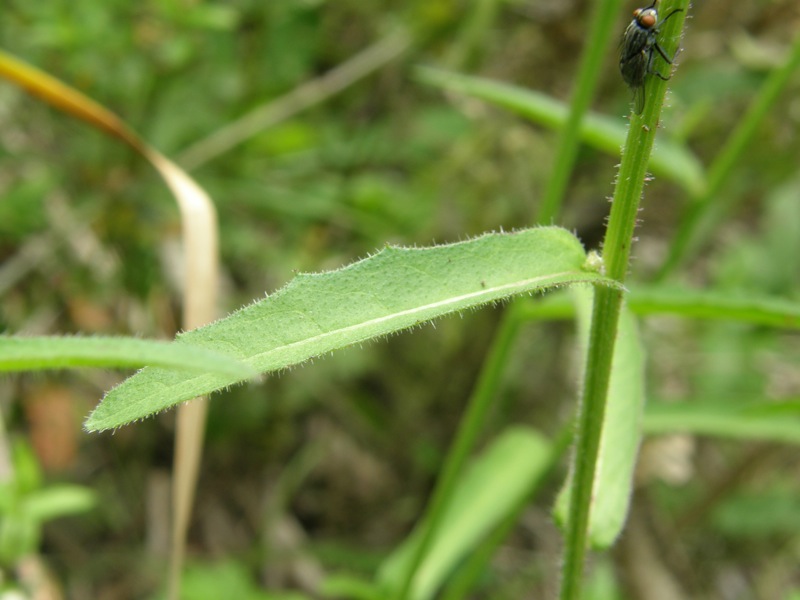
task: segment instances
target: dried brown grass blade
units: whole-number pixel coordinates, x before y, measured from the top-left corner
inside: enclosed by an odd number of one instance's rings
[[[123,141],[147,159],[158,171],[172,192],[178,204],[181,216],[185,266],[183,306],[183,327],[190,330],[216,319],[218,268],[218,234],[216,212],[210,198],[200,186],[175,164],[145,143],[116,115],[85,95],[48,74],[0,50],[0,75],[60,110],[82,120]],[[181,406],[178,411],[176,431],[173,485],[173,529],[169,581],[169,599],[178,600],[186,538],[200,463],[207,408],[205,398]]]

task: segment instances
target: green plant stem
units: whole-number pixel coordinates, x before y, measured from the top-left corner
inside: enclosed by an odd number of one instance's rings
[[[583,581],[583,570],[587,543],[589,515],[591,508],[594,477],[603,421],[614,346],[622,297],[621,291],[596,287],[582,402],[580,408],[573,468],[574,475],[568,522],[565,536],[564,565],[562,572],[562,585],[560,599],[565,600],[580,600]]]
[[[722,195],[720,192],[733,171],[740,158],[751,144],[759,128],[772,109],[794,73],[800,66],[800,36],[798,36],[784,65],[772,72],[751,104],[747,112],[727,141],[709,169],[707,184],[705,190],[694,202],[684,219],[672,243],[669,256],[656,277],[661,280],[674,270],[687,256],[691,251],[695,250],[721,216],[722,212],[729,208],[736,199],[735,195]]]
[[[560,132],[557,150],[551,175],[540,206],[537,222],[549,225],[559,213],[569,179],[572,173],[579,146],[581,122],[590,105],[599,76],[603,59],[606,55],[605,50],[608,46],[619,11],[621,0],[601,0],[598,4],[591,22],[590,32],[584,49],[566,123]]]
[[[580,600],[583,583],[583,573],[587,544],[589,516],[591,510],[596,466],[620,311],[624,295],[620,289],[597,287],[595,292],[582,399],[578,418],[573,469],[573,486],[565,539],[560,600]],[[647,82],[647,97],[643,115],[633,114],[616,184],[608,226],[603,247],[603,257],[607,275],[624,285],[629,265],[630,252],[645,179],[647,162],[651,152],[666,89],[666,82],[650,75]],[[661,6],[662,14],[667,14],[674,8],[684,9],[667,22],[660,35],[661,41],[667,52],[674,53],[677,45],[676,38],[685,18],[688,0],[678,0]]]
[[[459,477],[482,428],[511,350],[512,344],[519,330],[520,323],[514,303],[505,313],[495,336],[487,359],[484,363],[474,391],[470,399],[464,416],[446,458],[421,526],[423,531],[402,582],[395,597],[399,600],[407,600],[416,574],[425,556],[429,550],[457,485]]]

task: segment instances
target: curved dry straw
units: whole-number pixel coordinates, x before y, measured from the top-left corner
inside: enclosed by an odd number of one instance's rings
[[[116,115],[78,91],[55,78],[5,53],[0,52],[0,75],[60,110],[92,125],[125,143],[148,160],[156,169],[169,187],[178,205],[181,217],[185,272],[183,286],[183,329],[192,329],[208,323],[216,317],[218,270],[218,228],[215,208],[209,196],[194,180],[167,158],[145,143]],[[173,517],[169,585],[169,598],[177,600],[185,551],[185,541],[200,461],[207,408],[205,399],[180,406],[178,413],[176,429],[173,488]]]

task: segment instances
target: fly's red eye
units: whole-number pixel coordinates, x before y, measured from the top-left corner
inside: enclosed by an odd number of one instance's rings
[[[658,21],[658,13],[651,8],[639,8],[634,13],[637,24],[645,29],[651,29],[656,26],[656,21]]]
[[[655,26],[657,20],[656,15],[651,12],[649,12],[640,16],[638,20],[640,25],[645,28],[649,29]]]
[[[634,18],[638,18],[640,14],[643,10],[642,8],[638,8],[634,10],[633,13]]]

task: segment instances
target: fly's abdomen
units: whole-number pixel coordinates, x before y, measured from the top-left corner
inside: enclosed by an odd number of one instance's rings
[[[625,83],[630,87],[638,87],[642,85],[646,74],[647,64],[647,54],[645,50],[641,50],[626,59],[620,61],[620,72]]]

